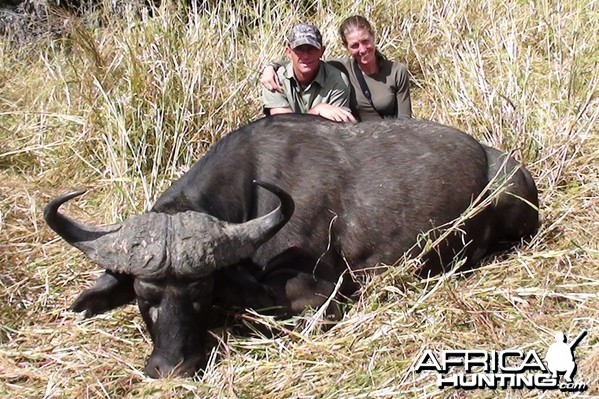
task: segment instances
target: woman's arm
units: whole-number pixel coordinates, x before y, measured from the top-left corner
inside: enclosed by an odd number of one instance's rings
[[[406,66],[401,63],[397,63],[398,71],[397,70],[396,82],[397,92],[396,90],[397,116],[405,116],[412,117],[412,113],[411,100],[409,86],[409,74]]]
[[[264,88],[272,92],[281,92],[283,90],[277,75],[277,71],[280,67],[285,66],[290,62],[288,61],[281,61],[279,62],[270,62],[263,68],[261,73],[260,82]]]

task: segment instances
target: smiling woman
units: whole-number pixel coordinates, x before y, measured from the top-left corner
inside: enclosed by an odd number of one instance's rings
[[[339,31],[342,42],[350,54],[350,59],[338,61],[338,66],[346,71],[354,89],[351,105],[361,120],[384,118],[394,118],[400,116],[412,116],[409,86],[409,77],[406,65],[388,60],[376,48],[374,31],[368,20],[362,16],[356,15],[347,18],[340,24]]]
[[[374,35],[368,30],[366,28],[357,26],[355,29],[351,30],[347,29],[347,33],[342,34],[342,39],[346,47],[363,72],[370,75],[378,71],[377,54],[374,42]],[[343,24],[339,31],[345,32]]]

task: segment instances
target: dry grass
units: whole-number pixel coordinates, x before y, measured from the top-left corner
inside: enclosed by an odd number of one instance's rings
[[[332,398],[449,397],[566,397],[566,393],[512,390],[460,391],[436,389],[434,376],[412,372],[423,349],[535,349],[543,354],[558,329],[571,338],[585,328],[590,332],[577,350],[578,378],[591,386],[582,396],[599,395],[599,244],[595,235],[599,228],[598,44],[599,8],[596,1],[405,1],[393,2],[305,1],[296,7],[290,2],[225,0],[202,11],[182,13],[169,1],[152,18],[139,17],[125,6],[116,16],[108,13],[109,1],[92,17],[60,19],[66,35],[14,46],[5,36],[0,41],[0,394],[5,397],[121,397]],[[122,220],[147,208],[161,191],[222,135],[260,115],[257,70],[266,60],[281,58],[281,37],[295,21],[306,18],[321,25],[330,56],[343,54],[334,29],[345,15],[362,12],[379,28],[379,45],[390,58],[405,61],[414,76],[413,103],[416,116],[453,125],[496,147],[513,152],[527,164],[540,188],[542,227],[532,243],[493,257],[468,278],[450,276],[431,281],[414,280],[406,263],[371,281],[343,321],[327,332],[287,332],[277,338],[237,336],[219,331],[220,343],[204,375],[199,379],[150,381],[142,372],[151,344],[134,305],[86,321],[66,310],[77,295],[92,282],[99,271],[76,251],[68,247],[44,226],[41,210],[51,197],[72,187],[93,189],[68,210],[84,220],[106,223]]]

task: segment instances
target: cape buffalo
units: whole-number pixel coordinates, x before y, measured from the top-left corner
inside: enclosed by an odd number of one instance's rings
[[[457,255],[468,268],[505,242],[517,242],[534,234],[538,225],[538,194],[530,173],[510,157],[453,128],[427,121],[404,119],[342,124],[307,115],[287,115],[263,118],[226,135],[162,195],[150,211],[119,224],[96,228],[74,221],[57,212],[61,204],[81,194],[82,190],[54,198],[44,210],[47,224],[72,245],[84,252],[90,259],[107,270],[93,287],[80,294],[72,308],[88,317],[126,304],[135,298],[155,346],[144,371],[150,376],[193,375],[204,364],[206,335],[216,309],[277,309],[276,314],[291,315],[326,304],[329,296],[349,296],[357,289],[356,278],[379,263],[391,265],[404,255],[415,255],[424,249],[423,233],[457,219],[476,202],[489,197],[494,188],[504,187],[485,207],[476,211],[422,257],[421,275],[436,274],[451,265]],[[333,319],[341,316],[333,301],[326,310]],[[441,237],[438,228],[430,237]]]

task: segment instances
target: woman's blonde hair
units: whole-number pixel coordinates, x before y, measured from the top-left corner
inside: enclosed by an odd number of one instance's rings
[[[364,17],[360,15],[355,15],[347,18],[340,24],[339,29],[339,33],[342,41],[345,46],[347,45],[346,35],[353,31],[357,29],[366,29],[374,38],[374,31],[371,25],[368,20]]]

